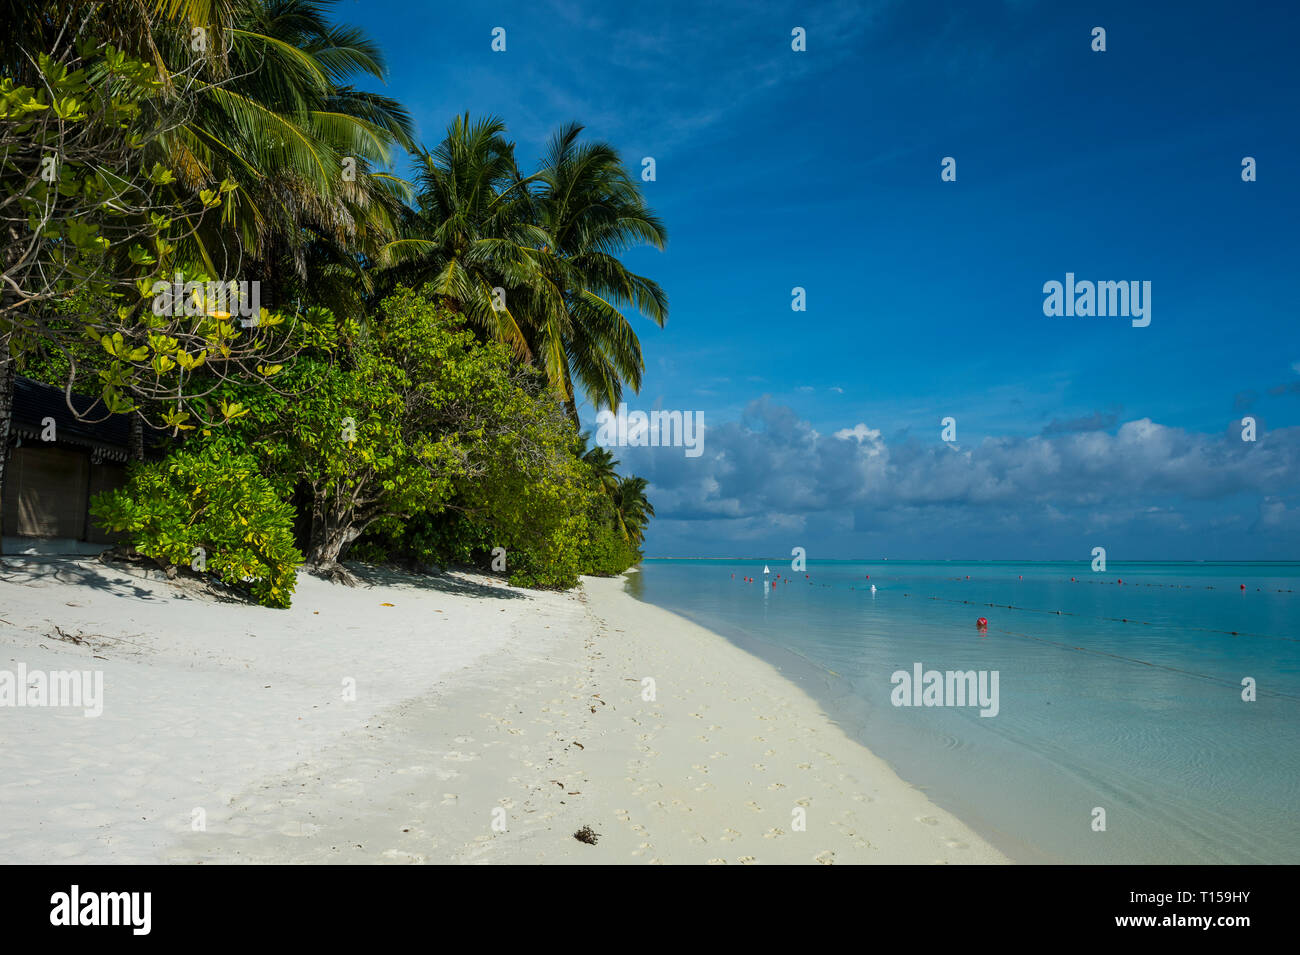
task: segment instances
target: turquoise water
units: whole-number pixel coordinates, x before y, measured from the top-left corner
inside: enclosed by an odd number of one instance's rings
[[[894,766],[897,772],[1019,861],[1083,863],[1300,863],[1300,562],[1216,563],[1108,563],[1106,573],[1092,573],[1089,562],[809,562],[804,572],[792,572],[790,561],[766,561],[778,586],[762,586],[764,560],[647,560],[627,584],[633,596],[695,620],[769,660],[806,688],[845,729]],[[984,718],[975,706],[895,706],[891,675],[919,663],[928,671],[998,671],[998,713]],[[1242,701],[1244,677],[1256,681],[1256,701]],[[1105,831],[1093,831],[1095,808],[1105,810]]]

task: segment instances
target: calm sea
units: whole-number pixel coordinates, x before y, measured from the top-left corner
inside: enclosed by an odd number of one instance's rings
[[[1081,863],[1300,863],[1300,562],[1108,563],[1105,573],[1093,573],[1088,562],[811,562],[795,573],[789,560],[765,562],[778,586],[764,585],[764,560],[712,560],[646,560],[627,583],[632,595],[705,625],[776,665],[813,695],[849,733],[892,764],[898,773],[1019,861]],[[998,671],[998,713],[984,718],[976,706],[894,706],[894,672]],[[1254,680],[1256,700],[1243,701],[1245,678]],[[1105,831],[1097,831],[1098,809],[1104,810]]]

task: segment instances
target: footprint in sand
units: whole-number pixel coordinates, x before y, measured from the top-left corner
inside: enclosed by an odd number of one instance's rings
[[[444,755],[444,760],[457,761],[471,761],[479,759],[478,754],[464,753],[457,751],[453,751]]]
[[[786,788],[785,784],[777,783],[770,784],[767,788],[773,792],[774,791]]]
[[[968,844],[955,840],[949,840],[944,843],[949,848],[959,850],[968,848]]]
[[[783,830],[779,828],[773,828],[764,833],[764,838],[776,838],[784,835],[785,834]]]
[[[726,859],[721,858],[713,858],[709,859],[707,864],[712,865],[724,865],[728,864]]]
[[[765,766],[761,763],[754,763],[751,767],[759,771],[765,771]]]
[[[703,773],[707,774],[709,770],[707,766],[698,763],[696,764],[692,764],[692,768]]]
[[[733,841],[741,836],[741,833],[737,830],[728,828],[723,830],[723,834],[719,837],[721,841],[728,842]]]
[[[459,795],[451,793],[443,793],[442,805],[447,805],[456,804]]]
[[[737,859],[739,863],[744,865],[753,864],[756,860],[755,856],[750,856],[742,856]]]
[[[756,812],[762,812],[761,807],[754,801],[748,801],[745,805],[752,810]]]
[[[923,816],[921,817],[916,817],[916,821],[931,826],[939,825],[939,821],[935,818],[931,816]]]
[[[820,864],[825,865],[833,865],[835,853],[831,850],[826,850],[814,856],[814,860]]]

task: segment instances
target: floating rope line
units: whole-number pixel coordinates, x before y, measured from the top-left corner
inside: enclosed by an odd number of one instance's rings
[[[998,628],[995,632],[1018,637],[1061,649],[1086,653],[1109,658],[1132,664],[1146,666],[1191,677],[1238,690],[1242,685],[1219,677],[1100,650],[1048,640],[1035,635]],[[1103,620],[1152,626],[1149,622],[1121,618],[1089,617],[1066,611],[1049,611],[988,603],[978,604],[972,601],[931,596],[926,599],[956,604],[975,605],[1052,615],[1070,616],[1085,619]],[[1181,629],[1237,636],[1249,636],[1300,643],[1300,639],[1248,632],[1219,630],[1207,628],[1185,627],[1174,625],[1177,629]],[[1260,689],[1257,684],[1256,695],[1280,698],[1300,702],[1300,696],[1273,690]],[[840,678],[839,673],[795,651],[795,655]],[[903,597],[911,597],[910,592],[904,592]],[[850,586],[851,591],[858,588]],[[826,588],[832,585],[822,584]]]
[[[979,603],[974,601],[928,596],[930,600],[979,606],[983,606],[1049,615],[1069,616],[1081,619],[1098,620],[1148,626],[1157,626],[1149,622],[1128,618],[1116,618],[1089,616],[1062,610],[1044,610],[991,603]],[[1300,643],[1300,638],[1241,631],[1232,631],[1178,624],[1157,624],[1161,626],[1168,626],[1174,629],[1225,635],[1251,637]],[[903,596],[911,596],[907,592]]]
[[[1082,620],[1096,620],[1146,626],[1158,626],[1150,622],[1127,618],[1113,618],[1085,615],[1063,610],[1044,610],[992,603],[931,596],[925,598],[936,601],[1013,610],[1040,614],[1077,617]],[[1277,640],[1295,643],[1300,643],[1300,638],[1244,631],[1233,631],[1180,624],[1163,623],[1158,625],[1186,631]],[[1184,585],[1169,585],[1147,584],[1144,586],[1171,586],[1180,587]],[[1084,581],[1088,583],[1107,583],[1103,581]],[[822,583],[821,587],[828,588],[833,585]],[[903,592],[905,598],[913,595],[909,592]],[[964,578],[948,578],[952,580],[961,580]],[[1293,592],[1278,590],[1278,593]],[[849,588],[856,591],[855,586]],[[861,593],[869,593],[864,589]]]
[[[1015,636],[1063,649],[1077,651],[1160,669],[1204,680],[1240,690],[1241,684],[1206,674],[1094,649],[1061,643],[1019,632],[999,629],[997,632]],[[1256,696],[1273,696],[1300,702],[1300,697],[1277,691],[1260,689],[1256,686]]]
[[[1072,577],[1071,582],[1094,585],[1117,586],[1115,585],[1153,587],[1175,589],[1198,589],[1215,590],[1220,588],[1214,585],[1199,585],[1165,584],[1130,580],[1129,584],[1123,584],[1122,580],[1113,581],[1108,579],[1077,579]],[[1286,589],[1278,588],[1271,592],[1282,593],[1295,593],[1295,589]],[[952,581],[960,581],[972,579],[968,577],[949,577],[945,579]],[[1260,588],[1256,588],[1256,592],[1270,592]]]

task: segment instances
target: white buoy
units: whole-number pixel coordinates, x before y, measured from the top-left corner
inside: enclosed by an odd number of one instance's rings
[[[875,585],[871,585],[871,593],[875,594],[877,589]]]
[[[770,572],[769,567],[765,565],[763,573],[766,575],[771,573]]]

